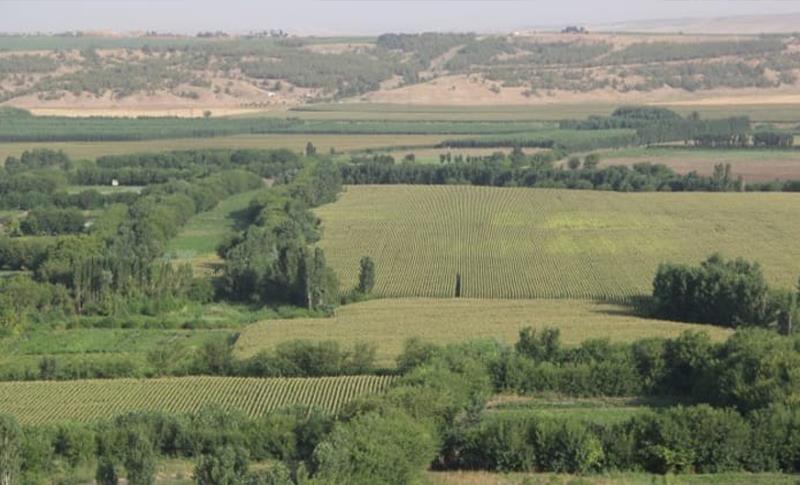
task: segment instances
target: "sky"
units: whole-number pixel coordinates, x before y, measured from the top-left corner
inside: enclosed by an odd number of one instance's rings
[[[221,30],[238,33],[254,30],[280,29],[299,34],[373,34],[386,32],[454,31],[499,32],[538,27],[572,24],[598,24],[633,20],[733,16],[738,15],[800,13],[800,0],[466,0],[223,0],[0,0],[0,32],[54,32],[70,30],[111,30],[120,32],[150,30],[164,32],[191,33],[207,30]]]

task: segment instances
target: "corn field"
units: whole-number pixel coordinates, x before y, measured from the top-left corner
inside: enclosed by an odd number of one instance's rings
[[[698,263],[717,250],[730,258],[741,257],[760,262],[770,284],[787,288],[795,283],[800,272],[800,195],[781,193],[624,193],[544,189],[449,186],[349,186],[338,202],[317,209],[325,227],[321,245],[346,290],[356,285],[360,258],[368,254],[376,263],[377,281],[374,294],[384,297],[454,297],[456,280],[460,273],[461,296],[475,298],[558,298],[597,299],[622,302],[651,292],[652,279],[660,262]]]
[[[194,413],[207,406],[213,406],[240,411],[251,417],[257,417],[278,409],[297,405],[315,407],[334,413],[349,401],[361,396],[386,391],[395,378],[391,376],[355,376],[308,378],[243,378],[202,376],[176,378],[14,382],[0,383],[0,414],[12,414],[23,424],[38,424],[69,421],[86,422],[107,418],[133,411],[159,411],[179,413]]]

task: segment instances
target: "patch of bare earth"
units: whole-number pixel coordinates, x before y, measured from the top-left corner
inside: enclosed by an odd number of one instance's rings
[[[742,176],[746,182],[767,182],[777,180],[800,180],[800,151],[795,158],[785,158],[771,157],[767,154],[750,160],[728,157],[722,152],[719,156],[702,158],[695,157],[679,151],[673,156],[660,156],[653,158],[644,157],[638,158],[616,158],[612,155],[602,160],[601,166],[626,164],[630,165],[635,163],[649,161],[663,164],[682,174],[695,171],[702,175],[711,175],[716,164],[730,164],[734,176]]]

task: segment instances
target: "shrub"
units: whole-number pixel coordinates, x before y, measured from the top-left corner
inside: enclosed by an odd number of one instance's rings
[[[319,465],[316,477],[321,483],[334,484],[397,484],[412,483],[433,460],[438,446],[435,433],[429,426],[400,412],[392,412],[385,415],[371,413],[356,417],[350,422],[341,424],[335,428],[329,438],[318,446],[314,453],[315,459]]]
[[[202,455],[194,471],[195,482],[199,485],[237,485],[242,483],[248,470],[248,454],[246,450],[229,446],[225,446],[210,453]]]

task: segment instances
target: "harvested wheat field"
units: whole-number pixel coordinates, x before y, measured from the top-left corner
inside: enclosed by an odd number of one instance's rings
[[[640,318],[632,315],[630,309],[624,306],[577,300],[501,300],[412,298],[375,300],[345,306],[339,309],[333,318],[270,320],[248,326],[241,334],[236,345],[236,354],[241,357],[249,357],[263,350],[267,350],[282,342],[298,339],[333,340],[347,348],[354,342],[375,343],[379,365],[393,366],[395,357],[400,354],[407,339],[417,336],[424,341],[441,344],[456,343],[477,339],[492,339],[508,344],[516,342],[520,329],[529,326],[539,329],[556,326],[561,332],[561,341],[567,345],[576,345],[590,338],[608,338],[615,342],[627,342],[646,337],[674,337],[687,330],[706,331],[715,341],[724,340],[732,331],[714,326],[690,324]]]

